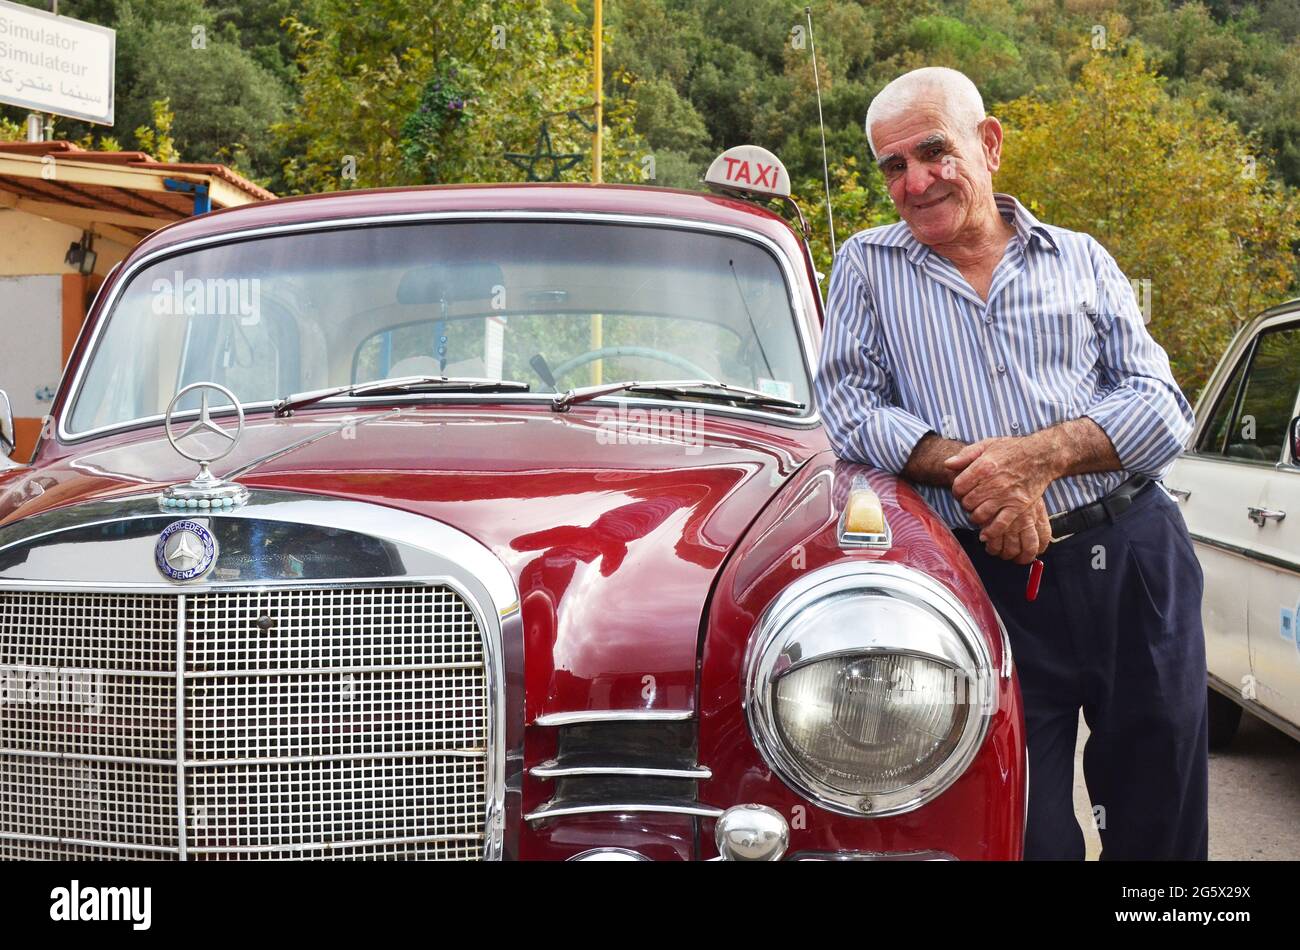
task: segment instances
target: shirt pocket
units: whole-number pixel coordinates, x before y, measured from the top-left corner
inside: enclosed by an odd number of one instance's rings
[[[1038,368],[1045,369],[1057,367],[1072,370],[1079,370],[1096,336],[1096,330],[1088,314],[1078,310],[1072,311],[1052,310],[1038,313],[1031,318],[1034,352]]]

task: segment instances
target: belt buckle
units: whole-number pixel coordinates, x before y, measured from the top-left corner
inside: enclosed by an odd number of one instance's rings
[[[1071,512],[1060,512],[1055,515],[1049,515],[1049,526],[1052,530],[1052,536],[1049,543],[1055,543],[1066,539],[1073,536],[1076,532],[1072,532],[1058,536],[1055,534],[1055,528],[1052,524],[1053,518],[1063,518]]]

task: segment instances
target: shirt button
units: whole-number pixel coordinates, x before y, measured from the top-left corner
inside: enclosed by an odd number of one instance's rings
[[[1013,430],[1017,430],[1021,427],[1018,422],[1012,421],[1009,427]]]
[[[1004,364],[999,364],[996,371],[1000,374],[1005,374],[1006,368]]]
[[[986,325],[991,325],[993,322],[993,318],[991,315],[985,317],[984,321]]]

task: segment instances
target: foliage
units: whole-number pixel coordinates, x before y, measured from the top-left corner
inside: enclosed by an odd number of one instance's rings
[[[170,100],[165,98],[152,103],[153,127],[141,126],[134,131],[139,148],[161,162],[176,162],[181,159],[172,136],[172,129],[175,117],[170,108]]]
[[[1079,83],[1054,101],[1025,96],[1000,109],[1008,129],[1004,163],[994,187],[1014,194],[1047,222],[1090,233],[1109,249],[1130,279],[1151,280],[1151,331],[1170,353],[1177,378],[1190,391],[1200,390],[1231,334],[1244,319],[1295,291],[1294,250],[1300,241],[1300,200],[1274,178],[1251,139],[1197,98],[1171,98],[1162,79],[1152,72],[1140,44],[1131,43],[1125,51],[1095,52],[1083,68]]]
[[[401,131],[402,154],[408,165],[420,173],[426,181],[439,181],[437,158],[452,146],[454,138],[462,134],[473,119],[477,100],[472,97],[472,90],[477,85],[475,71],[462,65],[458,68],[453,60],[447,59],[436,66],[434,75],[425,85],[418,108],[404,121]]]
[[[348,0],[320,0],[314,9],[315,26],[296,18],[288,21],[298,52],[302,101],[290,119],[274,128],[290,157],[284,169],[292,190],[317,191],[348,187],[520,179],[524,174],[503,156],[532,149],[543,117],[591,105],[589,38],[575,29],[555,21],[546,0],[501,0],[488,6],[475,0],[369,0],[363,7]],[[632,180],[639,175],[632,103],[606,111],[605,180]],[[570,120],[551,122],[556,152],[589,151],[590,134]],[[448,93],[435,85],[456,70],[455,96],[473,107],[446,122],[445,107],[437,105]],[[590,166],[584,162],[564,176],[573,180],[590,180]],[[438,120],[421,106],[445,109]]]
[[[837,246],[853,233],[868,228],[897,221],[897,215],[891,201],[888,197],[879,173],[874,164],[868,162],[865,183],[856,158],[849,157],[832,169],[831,208],[834,217]],[[832,258],[827,217],[825,185],[823,179],[808,179],[793,189],[796,199],[804,211],[811,233],[809,240],[816,269],[828,278],[831,272]]]

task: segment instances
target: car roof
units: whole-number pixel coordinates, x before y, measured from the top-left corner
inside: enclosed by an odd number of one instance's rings
[[[757,232],[788,246],[798,240],[789,225],[772,211],[750,202],[714,194],[645,186],[556,183],[522,183],[477,185],[442,185],[345,191],[277,199],[204,214],[170,225],[150,235],[135,248],[134,257],[176,244],[272,226],[318,222],[363,217],[425,213],[506,211],[595,213],[656,216],[738,227]]]

